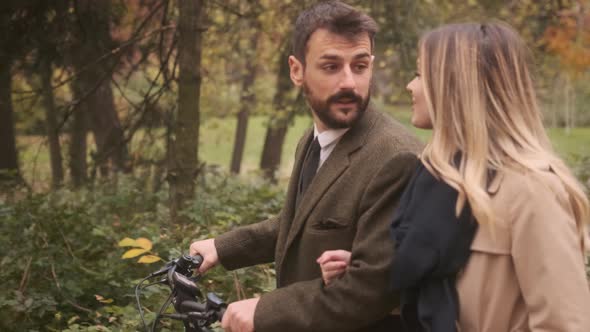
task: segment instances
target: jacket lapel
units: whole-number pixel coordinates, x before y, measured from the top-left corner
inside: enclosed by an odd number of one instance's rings
[[[286,230],[280,232],[277,242],[277,252],[281,254],[286,243],[286,238],[296,212],[296,202],[298,193],[300,173],[304,162],[306,152],[313,138],[313,129],[305,131],[298,150],[295,156],[292,174],[289,181],[287,194],[282,217],[281,218],[282,222],[286,224]]]
[[[307,194],[302,198],[298,207],[295,207],[295,199],[291,202],[290,206],[297,209],[293,213],[293,221],[288,232],[283,259],[287,251],[303,227],[309,215],[325,193],[330,187],[344,172],[349,167],[350,161],[349,156],[364,145],[368,133],[373,124],[375,117],[374,111],[368,109],[367,112],[359,122],[344,135],[323,165],[319,169],[307,190]],[[290,184],[291,189],[288,196],[297,195],[297,187],[303,161],[299,160]],[[305,153],[305,148],[300,154],[302,160]],[[308,136],[307,148],[311,140]],[[291,191],[295,188],[295,192]]]

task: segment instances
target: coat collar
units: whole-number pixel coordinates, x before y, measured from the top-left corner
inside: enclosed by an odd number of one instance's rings
[[[495,195],[498,191],[501,185],[504,175],[502,172],[495,172],[494,176],[487,186],[487,193],[491,195]]]
[[[506,170],[501,170],[503,171],[498,171],[492,181],[488,184],[487,191],[490,195],[496,194],[500,188],[505,175]],[[532,169],[540,171],[549,172],[554,172],[550,165],[548,161],[537,159],[539,160],[529,160],[528,163]],[[518,165],[514,165],[511,167],[506,167],[506,169],[514,169],[518,170],[519,168],[522,172],[526,172],[523,166]]]

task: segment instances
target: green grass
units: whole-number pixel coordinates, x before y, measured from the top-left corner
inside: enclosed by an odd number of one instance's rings
[[[568,131],[563,128],[552,128],[548,129],[548,133],[554,148],[562,157],[567,159],[573,156],[590,156],[590,130],[589,126],[584,128],[573,128]]]
[[[200,158],[207,163],[220,165],[226,168],[229,168],[233,148],[236,123],[235,118],[228,118],[224,119],[214,118],[209,120],[201,127],[200,148],[201,153]],[[268,121],[267,117],[256,116],[250,118],[245,145],[244,157],[242,163],[242,172],[247,173],[258,169],[261,155],[266,134],[266,128]],[[280,176],[288,176],[293,161],[295,149],[298,141],[301,136],[306,130],[312,126],[312,122],[311,117],[296,117],[292,125],[288,130],[281,158],[282,164],[280,170]]]
[[[236,120],[232,118],[210,118],[202,124],[200,136],[200,159],[209,164],[219,165],[225,169],[229,168],[233,146]],[[17,142],[21,164],[21,170],[27,182],[38,188],[44,189],[48,187],[50,178],[49,159],[47,147],[44,143],[44,138],[37,136],[18,136]],[[547,130],[557,152],[568,161],[581,156],[590,156],[590,128],[573,128],[568,132],[562,128],[553,128]],[[249,123],[242,166],[242,174],[247,175],[258,170],[260,158],[266,133],[267,117],[259,116],[252,116]],[[293,162],[294,152],[297,142],[306,129],[310,128],[312,124],[311,116],[299,116],[294,121],[288,132],[283,150],[281,167],[279,173],[280,178],[285,179],[289,176]],[[406,108],[396,107],[387,109],[388,113],[413,130],[416,135],[425,141],[430,137],[430,131],[411,128],[410,121],[411,114]],[[154,143],[141,145],[140,140],[143,135],[139,134],[133,142],[131,150],[132,155],[140,151],[144,153],[148,152],[159,157],[163,156],[164,150],[164,140],[160,139]],[[68,148],[62,147],[64,156]],[[64,161],[64,167],[68,166]]]

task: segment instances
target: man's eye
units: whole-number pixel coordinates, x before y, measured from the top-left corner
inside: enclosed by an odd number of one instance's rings
[[[357,64],[359,65],[355,65],[354,68],[357,72],[361,72],[367,69],[368,67],[368,65],[364,64]]]
[[[415,73],[414,71],[414,73],[416,77],[420,77],[420,73],[416,71]]]
[[[333,64],[330,64],[322,66],[322,69],[325,71],[331,72],[337,70],[338,66]]]

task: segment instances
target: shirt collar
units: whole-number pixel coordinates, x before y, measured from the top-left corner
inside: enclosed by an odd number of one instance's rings
[[[350,128],[336,129],[328,129],[321,133],[319,133],[315,124],[314,125],[314,138],[317,137],[320,145],[322,149],[333,144],[339,140]]]

